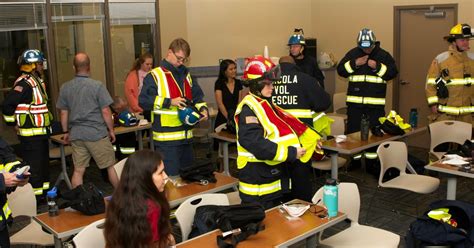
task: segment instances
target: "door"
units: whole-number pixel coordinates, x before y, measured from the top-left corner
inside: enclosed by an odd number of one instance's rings
[[[432,61],[437,55],[447,50],[448,43],[442,38],[448,34],[452,26],[456,25],[457,17],[457,4],[446,4],[442,5],[404,6],[395,7],[394,34],[395,39],[394,44],[394,53],[399,71],[399,75],[394,81],[394,109],[408,122],[409,112],[411,108],[417,108],[418,112],[418,126],[428,126],[428,121],[427,117],[430,112],[425,95],[425,85],[427,72]],[[417,146],[426,147],[430,145],[426,137],[422,139],[418,139]]]

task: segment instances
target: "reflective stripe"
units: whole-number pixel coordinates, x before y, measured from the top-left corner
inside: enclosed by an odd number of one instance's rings
[[[316,116],[313,118],[313,122],[315,122],[319,119],[325,115],[327,115],[323,112],[320,113]]]
[[[239,182],[239,191],[240,191],[245,194],[250,195],[257,196],[261,196],[269,194],[280,191],[281,189],[281,180],[277,180],[271,183],[258,185],[256,184],[250,184],[242,182]]]
[[[466,78],[458,78],[450,79],[446,84],[447,87],[452,86],[458,86],[462,85],[469,86],[473,84],[474,84],[474,78],[470,77]],[[427,80],[427,84],[432,85],[436,85],[436,79],[438,78],[428,78]]]
[[[285,111],[289,113],[295,117],[300,118],[312,118],[312,116],[314,112],[310,110],[306,109],[285,109]]]
[[[22,163],[19,161],[13,161],[15,162],[10,162],[5,164],[4,166],[2,165],[0,169],[6,172],[10,172],[13,167]]]
[[[159,109],[161,110],[156,110],[152,111],[156,114],[169,115],[178,115],[178,112],[175,110],[169,110]]]
[[[18,130],[18,134],[21,136],[31,136],[42,135],[46,135],[47,133],[47,128],[45,127],[39,127],[37,128],[21,128]]]
[[[20,113],[29,114],[27,113],[36,114],[47,113],[48,111],[47,105],[45,104],[36,105],[26,104],[18,104],[16,108],[15,113]]]
[[[135,148],[133,147],[120,147],[120,152],[123,154],[131,154],[135,152]]]
[[[349,76],[349,82],[359,82],[376,83],[385,83],[387,82],[380,77],[369,75],[351,75],[353,76]]]
[[[376,74],[380,77],[381,77],[385,74],[387,70],[387,66],[385,66],[385,65],[381,63],[381,67],[378,73]]]
[[[362,154],[356,154],[358,155],[354,155],[352,158],[355,160],[360,160],[362,158]]]
[[[15,122],[15,116],[14,115],[10,116],[4,115],[4,118],[5,122]]]
[[[350,64],[350,60],[348,61],[344,64],[344,66],[345,68],[348,73],[352,73],[355,71],[351,68]]]
[[[50,185],[50,183],[48,182],[44,182],[43,185],[43,189],[45,190],[49,189]]]
[[[199,102],[201,103],[196,103],[195,106],[199,111],[202,107],[207,107],[207,103],[205,102]]]
[[[167,132],[159,132],[153,131],[153,139],[157,141],[173,141],[187,139],[185,138],[189,139],[193,137],[193,134],[191,130],[187,130],[189,131],[187,133],[186,130],[181,130],[183,131]]]
[[[34,194],[37,195],[42,195],[43,193],[43,188],[33,188]]]
[[[385,98],[378,98],[368,97],[352,96],[348,95],[346,101],[352,103],[366,104],[381,105],[385,105]]]
[[[366,152],[365,155],[364,153],[365,158],[370,159],[377,159],[378,155],[377,157],[377,153]]]
[[[10,208],[9,209],[8,201],[7,201],[2,208],[3,214],[4,215],[6,219],[8,219],[12,212]],[[4,220],[3,219],[3,217],[1,214],[0,216],[0,221]]]
[[[438,107],[438,111],[441,112],[443,112],[452,115],[461,115],[465,114],[474,113],[474,106],[469,106],[457,107],[440,105]]]
[[[432,105],[430,104],[435,104],[439,102],[439,98],[436,96],[432,96],[427,98],[429,104]]]
[[[114,152],[118,151],[117,150],[117,149],[116,145],[112,145]]]

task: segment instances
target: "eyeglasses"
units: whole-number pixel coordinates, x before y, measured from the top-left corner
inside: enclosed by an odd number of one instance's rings
[[[176,58],[178,62],[185,63],[189,61],[189,58],[178,56],[174,51],[173,53]]]

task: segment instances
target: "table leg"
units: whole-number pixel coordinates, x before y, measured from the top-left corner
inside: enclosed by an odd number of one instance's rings
[[[229,165],[229,156],[228,145],[229,143],[224,141],[223,143],[222,141],[223,147],[223,157],[224,169],[224,173],[229,176],[230,176]]]
[[[62,248],[62,243],[61,239],[57,238],[59,237],[54,236],[54,247],[57,248]]]
[[[155,149],[154,144],[153,133],[153,132],[150,128],[149,131],[149,140],[150,148],[153,152]]]
[[[447,200],[455,200],[456,198],[456,193],[457,181],[457,177],[455,176],[448,176],[447,181]]]
[[[338,157],[338,153],[335,152],[330,154],[331,160],[331,178],[336,179],[338,179],[338,162],[337,164]]]
[[[138,130],[137,133],[138,131],[138,136],[137,134],[138,140],[138,150],[143,150],[143,143],[142,130]]]
[[[69,189],[72,189],[72,185],[69,179],[67,171],[66,160],[65,153],[65,149],[63,144],[60,144],[61,162],[62,172],[63,179],[66,183]]]

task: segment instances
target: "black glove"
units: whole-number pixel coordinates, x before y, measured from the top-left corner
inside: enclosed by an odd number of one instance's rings
[[[447,88],[446,84],[449,83],[449,79],[447,83],[442,77],[438,77],[435,81],[436,82],[437,96],[440,98],[448,98],[449,96],[449,92]]]

